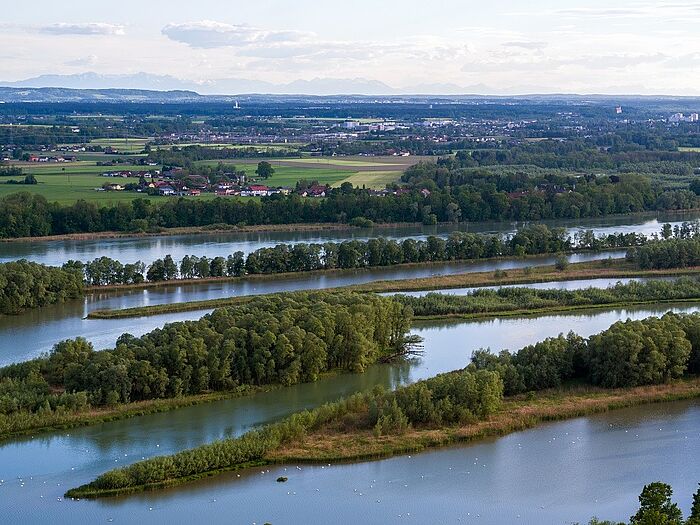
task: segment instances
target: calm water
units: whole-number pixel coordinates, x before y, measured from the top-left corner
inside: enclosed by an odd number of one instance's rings
[[[90,311],[107,308],[121,308],[285,291],[328,288],[369,282],[377,280],[393,280],[514,268],[554,264],[554,256],[493,261],[447,263],[420,267],[392,268],[388,267],[333,274],[298,276],[291,278],[257,281],[253,280],[227,283],[213,283],[160,287],[147,290],[133,290],[125,292],[94,294],[80,300],[29,311],[19,316],[0,316],[0,365],[31,358],[51,349],[54,344],[60,340],[82,336],[93,342],[97,348],[104,348],[112,345],[121,333],[128,332],[139,336],[167,322],[200,318],[207,311],[198,311],[131,319],[104,320],[84,319]],[[612,252],[575,254],[568,257],[574,262],[624,256],[624,252]]]
[[[664,313],[666,309],[634,308],[584,314],[425,325],[414,330],[425,338],[425,355],[407,364],[378,366],[363,375],[345,375],[313,384],[299,385],[260,395],[14,441],[0,445],[0,521],[4,523],[99,523],[112,519],[116,523],[143,521],[147,523],[386,523],[524,523],[555,524],[586,520],[594,514],[611,519],[626,519],[633,511],[643,483],[659,479],[672,483],[685,510],[700,478],[700,463],[687,460],[700,454],[700,404],[674,403],[551,424],[493,441],[361,464],[288,468],[289,483],[277,484],[274,480],[286,467],[271,468],[269,473],[251,472],[240,477],[227,475],[166,491],[99,501],[63,501],[63,490],[90,480],[102,471],[146,457],[173,452],[226,436],[237,435],[256,425],[272,421],[287,414],[378,383],[391,387],[464,366],[475,348],[517,348],[567,330],[586,335],[600,331],[619,319],[638,318]],[[697,311],[699,307],[684,305],[675,311]]]
[[[339,231],[235,233],[170,236],[158,237],[106,239],[83,241],[55,241],[0,243],[0,263],[22,258],[50,265],[60,265],[71,259],[86,261],[102,256],[107,256],[126,263],[141,260],[147,264],[170,253],[178,262],[185,255],[192,254],[209,257],[224,256],[239,250],[248,253],[262,247],[269,247],[282,243],[319,243],[352,239],[364,240],[380,236],[399,240],[409,238],[421,239],[431,235],[446,236],[454,230],[490,233],[512,233],[524,223],[492,222],[454,225],[420,226],[404,226],[392,228],[363,229]],[[669,222],[675,224],[700,218],[700,212],[636,216],[620,216],[597,219],[583,219],[572,221],[538,221],[550,226],[565,227],[571,235],[583,230],[592,230],[598,235],[621,232],[634,232],[649,235],[659,232],[662,224]]]

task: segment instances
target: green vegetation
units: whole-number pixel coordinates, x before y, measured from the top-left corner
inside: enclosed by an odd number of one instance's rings
[[[134,220],[144,221],[148,228],[196,227],[214,224],[257,225],[305,223],[346,223],[359,216],[378,223],[421,222],[425,223],[496,220],[531,220],[590,217],[658,210],[697,208],[700,197],[688,189],[663,191],[647,178],[634,174],[623,174],[609,177],[514,173],[499,174],[486,170],[467,169],[450,157],[436,163],[424,162],[410,168],[401,176],[406,185],[381,194],[342,183],[350,174],[340,167],[324,174],[311,168],[275,167],[275,185],[293,186],[302,179],[341,183],[340,187],[328,189],[324,198],[304,198],[298,195],[275,195],[258,200],[222,198],[202,199],[161,199],[158,204],[148,205],[138,197],[129,203],[101,207],[94,203],[78,202],[71,205],[52,205],[37,195],[30,199],[13,195],[0,200],[0,237],[14,237],[109,231],[129,231],[134,229]],[[40,227],[28,230],[19,226],[7,227],[3,209],[11,205],[21,218],[40,208]],[[165,150],[159,150],[155,161],[179,163],[189,166],[194,160],[169,157]],[[51,198],[76,199],[77,193],[66,195],[60,186],[66,183],[64,179],[47,197]],[[96,194],[121,195],[113,198],[131,198],[139,194],[115,192],[96,192],[84,196],[87,200]],[[91,215],[91,221],[61,221],[60,217]],[[39,184],[31,186],[32,191],[45,191],[42,177],[36,174]],[[211,149],[218,152],[238,150]],[[17,208],[17,202],[24,202],[24,206]]]
[[[626,258],[643,269],[656,269],[679,268],[696,266],[700,264],[700,239],[694,236],[690,238],[684,237],[673,239],[668,238],[662,241],[652,242],[645,246],[629,249]]]
[[[324,405],[315,410],[300,412],[281,422],[263,427],[236,438],[224,440],[173,455],[155,458],[104,474],[89,485],[67,492],[68,496],[82,497],[118,493],[145,486],[154,487],[163,486],[177,479],[192,479],[203,474],[264,463],[264,455],[283,444],[300,438],[307,432],[334,421],[351,418],[361,411],[366,413],[359,424],[372,429],[376,436],[405,431],[409,425],[436,422],[466,422],[489,415],[500,406],[502,386],[497,373],[464,371],[459,373],[445,374],[390,393],[378,388],[371,392],[354,395],[341,401]]]
[[[409,351],[414,339],[406,336],[411,320],[411,311],[392,299],[358,294],[320,293],[297,293],[258,297],[238,306],[217,310],[199,320],[170,324],[137,338],[129,334],[121,335],[114,349],[96,352],[90,343],[81,338],[59,342],[48,355],[0,369],[0,434],[19,432],[27,421],[37,424],[34,415],[50,417],[55,411],[80,413],[94,407],[115,406],[136,401],[182,397],[220,391],[229,391],[248,385],[292,384],[317,380],[324,373],[332,369],[361,372],[375,362],[400,356]]]
[[[84,287],[82,273],[70,270],[51,267],[23,260],[0,264],[0,314],[18,314],[25,310],[61,302],[82,296]]]
[[[227,439],[169,456],[156,457],[105,473],[89,484],[66,492],[70,497],[96,497],[170,485],[223,471],[261,464],[298,460],[358,459],[382,456],[479,437],[504,433],[531,426],[542,420],[550,420],[640,403],[700,395],[700,383],[697,379],[670,383],[700,370],[700,314],[681,315],[667,314],[661,318],[651,317],[641,321],[618,322],[608,329],[587,339],[573,334],[548,339],[514,353],[504,352],[494,356],[487,351],[477,351],[466,369],[445,374],[388,392],[378,388],[308,411],[297,413],[279,423],[263,427],[233,439]],[[619,391],[594,389],[592,394],[561,390],[570,382],[608,389],[624,387]]]
[[[430,235],[426,240],[407,239],[400,241],[377,238],[366,241],[352,240],[339,243],[310,244],[300,243],[292,245],[280,244],[270,248],[262,248],[245,255],[240,250],[225,257],[221,256],[212,258],[192,256],[185,256],[178,265],[170,255],[152,262],[144,276],[145,267],[141,264],[131,265],[127,273],[125,265],[106,257],[100,258],[86,264],[74,261],[67,262],[64,266],[84,270],[87,284],[96,285],[134,284],[147,280],[152,282],[230,277],[240,277],[245,275],[276,274],[326,270],[368,268],[403,264],[466,260],[555,253],[565,250],[586,250],[592,245],[599,249],[642,244],[648,240],[643,236],[632,234],[611,235],[603,239],[597,239],[593,236],[582,236],[578,244],[574,244],[563,229],[550,229],[543,225],[521,228],[513,235],[489,235],[455,232],[446,239]],[[564,255],[558,258],[557,269],[563,271],[569,265]]]
[[[107,205],[120,202],[131,201],[136,198],[150,198],[142,194],[120,191],[95,191],[107,182],[116,182],[112,179],[101,177],[100,174],[114,169],[125,170],[143,170],[144,166],[121,164],[116,167],[106,166],[99,166],[94,162],[82,161],[63,163],[29,163],[22,166],[23,173],[33,175],[38,183],[28,188],[23,186],[22,190],[44,198],[48,201],[63,204],[72,204],[81,199],[97,202]],[[0,184],[0,202],[4,199],[12,199],[18,190],[16,186]],[[138,182],[138,179],[118,179],[117,183]]]
[[[570,310],[574,308],[607,307],[614,305],[628,305],[648,303],[657,303],[700,299],[700,277],[683,277],[673,281],[653,280],[645,283],[633,282],[626,284],[618,283],[614,286],[602,289],[593,287],[579,290],[536,289],[521,287],[477,290],[465,295],[455,295],[436,293],[430,293],[422,297],[399,295],[395,296],[396,300],[411,308],[417,318],[460,317],[481,317],[490,315],[534,313],[548,311]]]

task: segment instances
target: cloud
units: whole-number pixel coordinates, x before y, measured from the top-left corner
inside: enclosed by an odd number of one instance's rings
[[[96,23],[60,23],[44,26],[37,28],[40,33],[55,35],[125,35],[124,26],[112,24],[94,22]]]
[[[78,67],[91,66],[96,65],[98,61],[98,57],[95,55],[87,55],[89,56],[82,57],[64,62],[65,65],[74,67]]]
[[[169,24],[162,29],[162,34],[175,41],[197,48],[240,47],[254,46],[262,44],[277,45],[283,45],[291,42],[295,43],[313,38],[313,34],[299,31],[287,30],[265,30],[253,27],[246,24],[239,24],[235,25],[206,20],[202,21],[180,24]]]
[[[624,54],[590,55],[556,58],[543,58],[531,57],[526,59],[510,60],[479,60],[465,63],[462,67],[462,71],[470,73],[528,71],[548,71],[566,68],[584,68],[588,70],[621,70],[641,65],[656,64],[663,66],[671,63],[671,57],[660,53],[653,54],[638,54],[634,55]]]
[[[504,43],[501,45],[505,47],[516,48],[520,48],[528,50],[535,50],[537,51],[542,50],[548,46],[548,42],[530,41],[513,41]]]

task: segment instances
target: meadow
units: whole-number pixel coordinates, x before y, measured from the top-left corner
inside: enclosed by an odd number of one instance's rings
[[[109,203],[129,201],[138,198],[162,199],[156,196],[151,197],[143,193],[119,191],[95,191],[106,183],[113,182],[123,184],[137,182],[137,179],[115,179],[99,176],[104,172],[118,170],[145,170],[152,167],[134,164],[143,155],[135,154],[127,157],[133,164],[121,164],[113,166],[97,166],[98,162],[125,157],[95,152],[83,152],[75,155],[79,160],[74,162],[56,163],[19,162],[15,164],[23,169],[23,173],[35,175],[39,183],[35,185],[4,184],[5,180],[0,179],[0,197],[23,191],[44,195],[50,202],[71,203],[81,199]],[[382,190],[387,184],[398,182],[404,169],[422,159],[415,157],[329,157],[311,158],[266,159],[273,165],[275,172],[271,178],[259,182],[274,187],[294,187],[299,180],[315,181],[338,188],[343,182],[349,182],[356,186]],[[129,139],[127,148],[123,139],[101,139],[91,142],[116,148],[121,151],[141,151],[148,138]],[[262,159],[232,159],[226,162],[244,171],[254,180],[256,166]],[[198,161],[198,165],[217,165],[220,160]],[[214,194],[202,194],[199,198],[213,198]],[[279,147],[282,145],[264,145],[264,147]]]

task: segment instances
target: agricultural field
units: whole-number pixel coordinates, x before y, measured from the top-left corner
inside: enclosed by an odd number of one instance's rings
[[[142,193],[122,191],[95,191],[106,183],[113,182],[123,184],[134,182],[138,179],[115,179],[99,176],[104,172],[114,170],[146,170],[147,166],[124,164],[112,166],[97,166],[96,161],[112,159],[116,156],[99,153],[83,153],[77,155],[80,160],[66,163],[43,163],[17,162],[25,174],[32,174],[39,180],[37,185],[24,185],[4,184],[4,180],[0,179],[0,197],[22,191],[43,195],[50,201],[55,201],[65,204],[81,199],[106,203],[128,201],[139,198],[164,199],[158,196],[150,197]],[[349,182],[356,186],[382,190],[387,185],[398,181],[405,168],[423,159],[416,157],[364,157],[268,159],[276,171],[272,178],[259,182],[272,186],[294,187],[299,180],[317,181],[337,188],[344,182]],[[255,177],[255,169],[260,159],[232,159],[225,162],[245,171],[251,177]],[[198,165],[217,165],[220,160],[198,161]],[[111,143],[105,141],[101,144],[119,147],[118,139],[110,139]],[[213,194],[206,193],[196,198],[214,198]],[[132,147],[132,138],[128,144]]]
[[[402,173],[401,171],[360,171],[333,185],[334,186],[338,186],[345,182],[350,182],[353,186],[364,187],[370,189],[381,189],[385,188],[387,184],[398,182]]]
[[[151,138],[141,137],[131,137],[127,138],[123,137],[116,138],[112,138],[94,139],[90,141],[89,145],[95,145],[105,147],[111,147],[125,153],[138,153],[142,152],[146,144],[152,140]]]
[[[114,179],[92,174],[45,173],[36,175],[38,185],[17,185],[0,183],[0,198],[13,193],[26,191],[44,196],[50,202],[58,202],[64,204],[72,203],[80,199],[105,203],[133,200],[138,197],[151,198],[144,194],[134,192],[116,191],[96,191],[95,189],[108,182],[113,182],[124,184],[137,181],[137,179]]]
[[[350,182],[354,185],[364,186],[368,188],[379,189],[384,188],[388,184],[399,181],[404,169],[428,157],[358,157],[321,157],[278,159],[232,159],[226,163],[235,165],[239,169],[244,170],[249,176],[254,177],[255,168],[260,160],[266,160],[272,164],[275,174],[266,183],[272,186],[285,186],[294,187],[298,180],[315,180],[322,184],[327,184],[338,187],[344,182]],[[210,165],[215,165],[220,161],[200,161],[199,164]]]
[[[100,176],[101,173],[112,170],[143,170],[145,166],[129,165],[121,165],[113,167],[97,166],[95,162],[82,160],[77,162],[61,163],[15,163],[22,168],[24,174],[32,174],[37,178],[38,184],[34,185],[23,185],[5,184],[5,180],[0,179],[0,197],[23,191],[44,195],[50,202],[71,203],[83,199],[92,201],[109,202],[128,201],[138,197],[146,197],[142,194],[133,192],[110,191],[112,192],[95,191],[104,184],[112,182],[123,184],[139,181],[135,178],[127,179],[120,178],[116,179]]]

